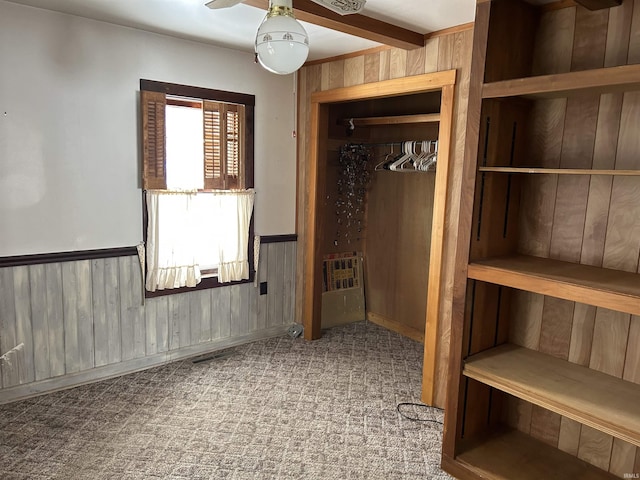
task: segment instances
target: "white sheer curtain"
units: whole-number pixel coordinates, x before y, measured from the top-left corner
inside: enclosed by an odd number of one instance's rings
[[[174,192],[151,190],[146,193],[148,220],[146,258],[147,264],[146,287],[148,291],[185,287],[195,287],[201,280],[201,274],[196,258],[196,247],[198,239],[198,227],[196,214],[195,193]]]
[[[192,287],[201,281],[201,270],[217,268],[219,283],[249,279],[248,245],[249,237],[249,226],[253,209],[255,194],[253,189],[242,191],[224,191],[192,193],[157,191],[147,191],[148,221],[147,246],[147,272],[146,287],[148,291],[185,286]]]
[[[248,245],[249,235],[249,226],[254,203],[254,189],[243,191],[220,191],[198,193],[198,199],[201,218],[207,218],[201,224],[200,249],[208,258],[206,268],[218,268],[218,282],[228,282],[249,279]]]

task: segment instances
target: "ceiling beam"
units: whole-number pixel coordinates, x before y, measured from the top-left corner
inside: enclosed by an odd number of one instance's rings
[[[342,16],[310,0],[294,0],[294,11],[297,19],[303,21],[341,32],[370,40],[395,47],[406,49],[414,49],[424,46],[425,35],[359,14],[354,14]],[[267,10],[269,4],[269,0],[245,0],[244,4]]]

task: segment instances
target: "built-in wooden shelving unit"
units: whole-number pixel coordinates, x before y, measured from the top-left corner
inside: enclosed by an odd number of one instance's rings
[[[640,65],[625,65],[621,66],[549,75],[534,76],[484,84],[482,91],[482,98],[499,98],[519,96],[536,98],[555,97],[564,97],[581,94],[607,93],[640,89]]]
[[[468,278],[473,279],[574,301],[625,312],[640,316],[640,278],[639,274],[537,257],[521,255],[512,255],[479,260],[471,263],[468,268]]]
[[[636,445],[640,447],[640,386],[609,375],[544,354],[514,345],[504,344],[466,359],[463,371],[464,375],[534,404],[550,410]]]
[[[504,167],[494,166],[492,167],[482,166],[478,168],[478,172],[488,172],[514,174],[547,174],[570,175],[593,175],[616,176],[640,176],[640,170],[622,170],[600,169],[583,169],[561,168],[549,168],[527,167]]]
[[[506,480],[565,480],[569,479],[592,480],[613,480],[617,477],[598,469],[579,459],[515,430],[506,430],[495,433],[479,440],[461,443],[460,448],[461,453],[457,456],[455,464],[451,465],[450,470],[455,472],[458,467],[463,467],[466,472],[471,472],[476,478]],[[451,462],[445,459],[442,465],[446,468]]]
[[[455,279],[452,323],[447,412],[443,448],[443,468],[460,479],[587,479],[637,478],[640,473],[640,361],[637,348],[640,341],[640,273],[638,269],[640,218],[639,176],[640,64],[628,64],[640,24],[626,22],[640,13],[639,2],[624,2],[603,14],[577,7],[548,11],[523,0],[481,0],[477,3],[462,192],[473,192],[461,200],[457,272],[466,272]]]

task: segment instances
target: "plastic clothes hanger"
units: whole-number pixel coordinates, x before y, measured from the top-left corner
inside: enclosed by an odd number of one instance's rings
[[[421,150],[419,154],[416,150],[418,142],[411,142],[411,153],[410,157],[398,166],[395,170],[402,170],[406,172],[413,172],[416,170],[416,166],[419,161],[420,156],[423,152]],[[411,168],[405,168],[410,164]]]
[[[395,161],[389,166],[390,170],[395,171],[399,168],[398,167],[406,161],[411,159],[414,154],[413,149],[413,142],[407,141],[409,142],[403,142],[403,148],[402,146],[403,155],[399,156],[401,157]]]
[[[421,148],[420,153],[416,159],[414,163],[414,170],[420,170],[423,163],[427,160],[430,153],[431,145],[431,141],[421,141]]]
[[[431,149],[432,141],[423,141],[422,146],[420,158],[418,163],[415,168],[420,171],[424,171],[424,166],[429,160],[431,153],[432,155]]]
[[[434,143],[433,141],[434,147],[434,151],[430,154],[428,159],[425,163],[423,167],[423,171],[429,171],[433,166],[434,170],[437,160],[438,147],[438,143],[436,140]]]

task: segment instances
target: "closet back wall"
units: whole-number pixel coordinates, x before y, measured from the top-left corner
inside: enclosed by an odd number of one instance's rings
[[[367,317],[374,322],[388,327],[414,339],[424,342],[429,264],[435,183],[435,172],[404,173],[383,170],[372,172],[372,180],[367,199],[365,263],[367,311]],[[438,138],[437,124],[411,124],[411,125],[375,127],[376,142],[397,142]],[[391,148],[377,148],[376,162],[382,161]],[[395,152],[399,154],[399,146],[395,146]]]

